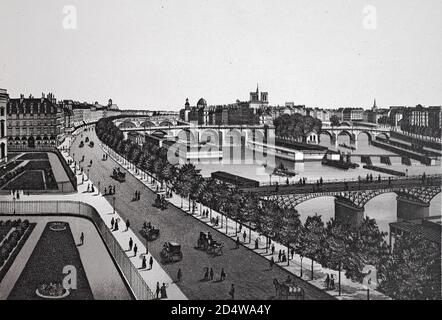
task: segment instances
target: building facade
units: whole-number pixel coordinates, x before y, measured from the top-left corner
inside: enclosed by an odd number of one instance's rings
[[[7,121],[6,112],[7,106],[9,99],[9,97],[6,89],[1,89],[0,87],[0,164],[3,164],[7,162]]]
[[[23,95],[18,99],[10,99],[7,105],[7,125],[8,145],[18,147],[28,147],[32,148],[40,146],[58,146],[62,139],[64,134],[64,114],[62,108],[57,104],[54,95],[50,93],[46,97],[43,93],[41,98],[34,98],[32,95],[25,99]]]

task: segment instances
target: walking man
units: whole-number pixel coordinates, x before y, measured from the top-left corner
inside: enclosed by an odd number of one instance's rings
[[[222,268],[220,276],[220,280],[223,281],[224,281],[226,277],[226,272],[225,274],[224,268]]]
[[[150,268],[149,268],[151,271],[153,264],[153,258],[154,257],[150,256],[149,263]]]
[[[272,242],[271,251],[272,256],[273,256],[275,251],[275,247],[273,243]]]
[[[129,251],[132,251],[133,244],[133,240],[130,236],[129,245]]]
[[[210,278],[211,282],[214,278],[214,274],[212,266],[210,269],[210,274],[209,272],[210,276],[209,274]]]
[[[243,241],[245,244],[246,240],[246,236],[247,238],[246,232],[244,229],[243,236]]]
[[[177,274],[177,282],[181,282],[182,276],[182,272],[180,268],[179,267]]]
[[[133,249],[134,253],[134,256],[138,255],[137,254],[138,249],[136,244],[135,244]]]
[[[232,283],[231,288],[229,292],[229,294],[232,300],[234,300],[234,295],[235,291],[234,284],[233,285]]]
[[[84,243],[84,234],[85,233],[81,232],[80,241],[81,245],[85,244]]]
[[[159,282],[157,282],[156,289],[156,299],[159,299],[160,293],[160,287]]]
[[[270,260],[270,269],[271,271],[273,269],[274,261],[273,255]]]
[[[130,226],[130,222],[129,219],[127,219],[126,224],[126,230],[127,232]]]
[[[111,229],[114,229],[114,224],[115,222],[113,217],[111,220]]]
[[[237,237],[236,242],[236,249],[239,249],[240,242],[239,237]]]

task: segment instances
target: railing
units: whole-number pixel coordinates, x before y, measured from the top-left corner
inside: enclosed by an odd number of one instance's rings
[[[151,290],[142,278],[138,270],[132,263],[124,250],[114,237],[112,233],[101,218],[95,208],[88,204],[76,201],[2,201],[0,204],[0,214],[11,215],[51,215],[58,216],[62,215],[77,216],[90,220],[96,227],[111,255],[124,276],[132,291],[134,296],[139,300],[149,300],[155,298]]]

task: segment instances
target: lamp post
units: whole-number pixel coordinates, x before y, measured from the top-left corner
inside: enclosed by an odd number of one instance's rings
[[[15,216],[16,213],[15,205],[16,201],[16,198],[14,194],[13,199],[13,213]]]

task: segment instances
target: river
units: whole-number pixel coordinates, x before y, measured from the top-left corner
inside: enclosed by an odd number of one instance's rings
[[[297,181],[301,177],[306,177],[308,181],[315,181],[321,177],[325,180],[331,180],[354,179],[360,176],[365,177],[368,172],[377,177],[379,173],[364,169],[363,170],[362,165],[358,168],[345,171],[322,165],[320,162],[315,162],[295,163],[277,158],[275,162],[278,166],[281,162],[287,168],[295,171],[297,174],[292,180]],[[237,156],[232,158],[239,163],[231,164],[232,161],[226,160],[220,162],[202,163],[197,163],[196,166],[200,169],[203,176],[208,176],[215,171],[223,171],[260,181],[262,183],[266,183],[278,181],[280,183],[286,183],[286,178],[270,175],[273,170],[269,164],[266,168],[261,164],[247,164],[241,162]],[[365,211],[366,215],[376,220],[381,230],[387,232],[389,231],[389,223],[397,221],[396,216],[397,205],[395,193],[386,193],[378,196],[369,201],[365,206]],[[305,221],[306,217],[315,213],[320,214],[325,222],[334,216],[334,197],[321,197],[304,202],[296,207],[301,216],[301,220]],[[429,174],[438,174],[442,173],[442,168],[439,163],[435,166],[426,166],[412,160],[412,166],[408,166],[400,164],[400,158],[392,158],[392,165],[387,166],[379,163],[379,160],[372,159],[374,165],[381,166],[395,170],[406,172],[410,175],[416,175],[424,173]],[[358,138],[357,149],[352,153],[359,154],[394,154],[369,144],[368,135],[362,134]],[[430,216],[441,215],[441,207],[442,197],[439,193],[431,202],[430,207]],[[321,145],[331,148],[330,139],[326,136],[321,136]],[[338,144],[343,143],[350,144],[349,137],[344,135],[338,137]],[[350,150],[339,147],[340,151],[347,152]],[[390,176],[385,173],[380,176]]]

